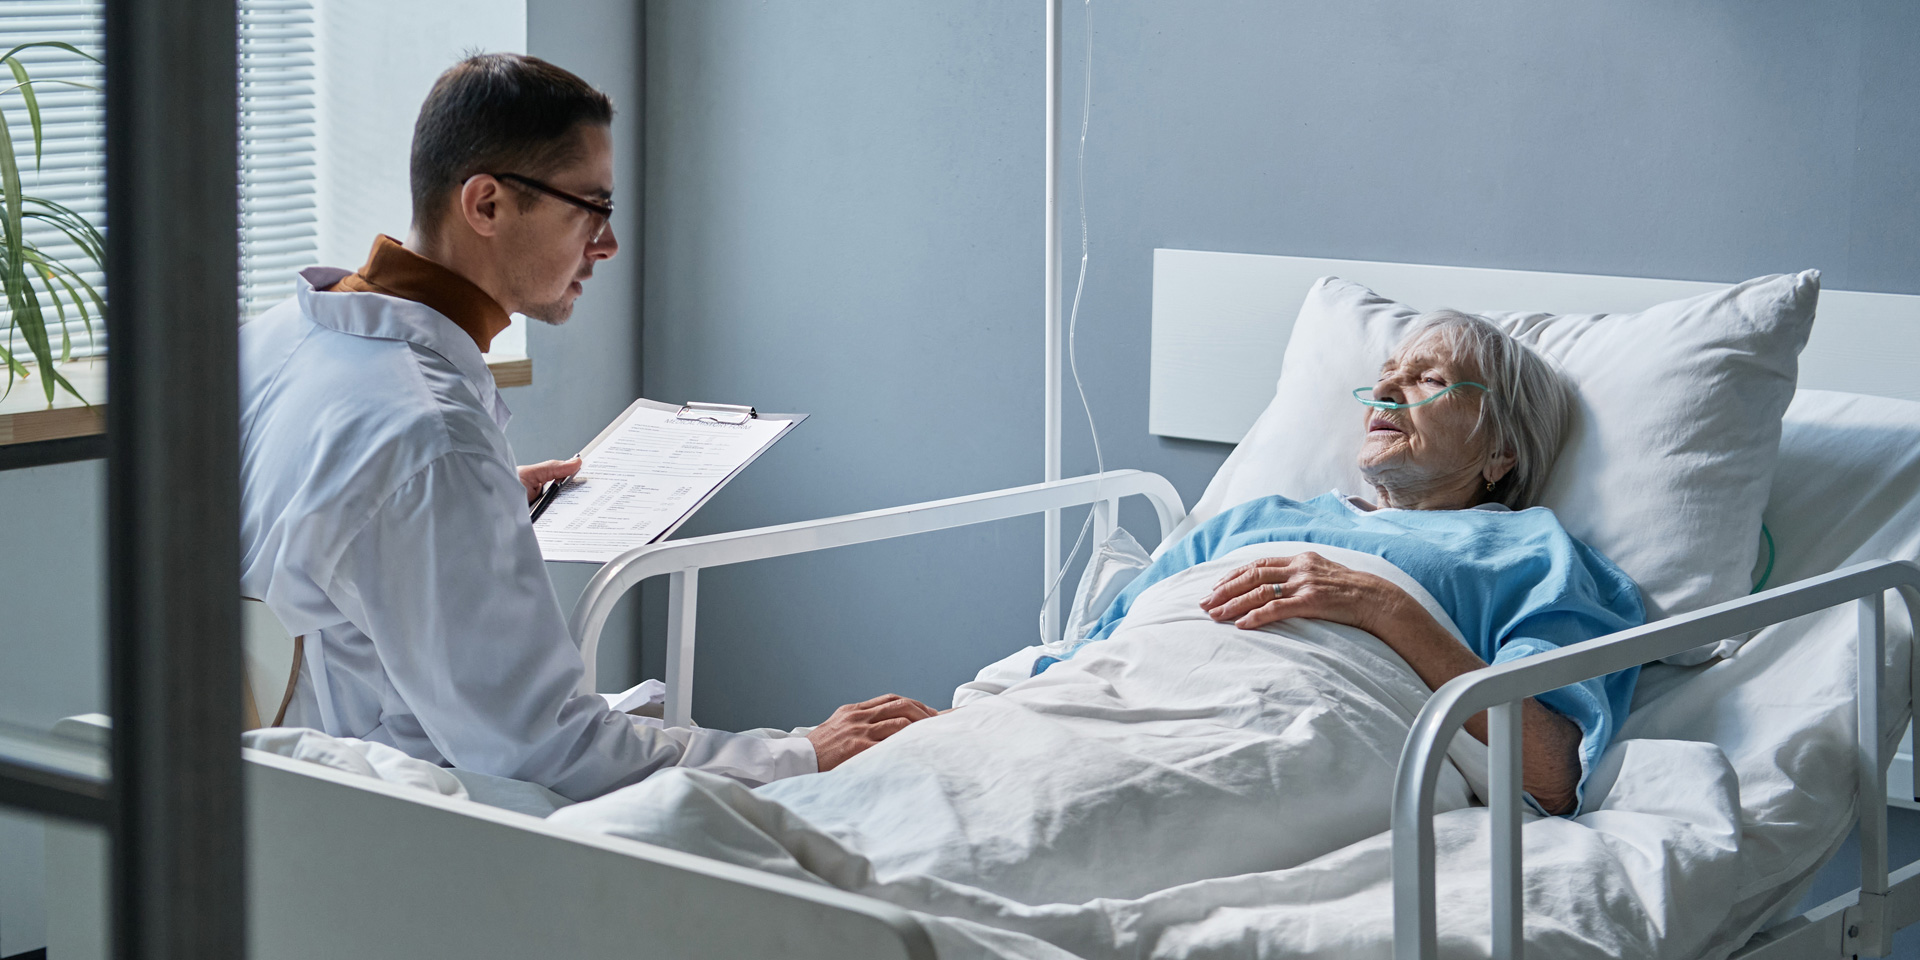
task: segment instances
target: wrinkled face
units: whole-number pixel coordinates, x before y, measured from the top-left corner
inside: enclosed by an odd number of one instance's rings
[[[511,297],[526,315],[551,324],[565,323],[597,262],[613,256],[619,245],[610,224],[594,238],[602,221],[592,213],[542,193],[518,215],[506,218],[502,230],[511,233],[509,240],[517,255],[506,278]],[[552,187],[592,201],[611,202],[613,191],[613,151],[609,128],[603,125],[583,124],[573,132],[580,142],[574,162],[540,179]],[[519,212],[519,204],[507,205]],[[509,185],[508,190],[525,189]]]
[[[1487,463],[1487,437],[1475,433],[1483,399],[1479,388],[1464,386],[1431,403],[1407,409],[1385,410],[1362,406],[1365,438],[1358,460],[1361,471],[1374,486],[1418,490],[1479,482]],[[1384,364],[1372,398],[1397,403],[1417,403],[1458,382],[1475,380],[1478,372],[1467,370],[1446,353],[1443,342],[1431,337],[1405,346]]]

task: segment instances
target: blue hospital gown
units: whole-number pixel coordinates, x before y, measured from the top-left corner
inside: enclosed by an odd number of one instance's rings
[[[1089,634],[1091,641],[1110,637],[1140,594],[1166,577],[1256,543],[1302,541],[1366,552],[1389,560],[1429,591],[1463,633],[1465,642],[1480,658],[1496,665],[1643,624],[1646,618],[1637,585],[1606,557],[1570,536],[1550,510],[1359,510],[1334,492],[1303,502],[1274,495],[1236,506],[1199,526],[1142,572],[1115,600]],[[1536,700],[1577,723],[1582,732],[1580,797],[1587,778],[1628,711],[1638,667],[1550,691]]]

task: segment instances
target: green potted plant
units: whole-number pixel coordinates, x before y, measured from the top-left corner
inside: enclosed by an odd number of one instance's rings
[[[67,80],[34,81],[17,55],[31,47],[52,47],[98,62],[72,45],[55,41],[41,41],[14,46],[0,60],[10,70],[14,84],[0,91],[0,287],[4,287],[9,333],[16,331],[30,353],[24,361],[9,348],[10,337],[0,339],[0,357],[7,369],[7,386],[0,396],[10,393],[16,379],[32,377],[28,361],[38,368],[49,406],[54,401],[56,385],[87,403],[54,365],[72,357],[66,322],[69,308],[76,310],[91,336],[94,316],[104,317],[104,301],[76,268],[43,253],[23,229],[30,221],[48,225],[75,243],[95,267],[104,270],[104,243],[100,232],[81,215],[60,203],[24,194],[20,167],[6,115],[8,94],[17,94],[24,105],[32,135],[35,170],[39,167],[42,149],[42,121],[35,83],[52,83],[89,89],[93,87]],[[50,302],[58,321],[59,341],[57,352],[48,331],[44,303]]]

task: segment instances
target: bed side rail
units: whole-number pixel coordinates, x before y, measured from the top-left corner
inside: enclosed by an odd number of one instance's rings
[[[245,749],[249,956],[255,960],[329,960],[342,957],[457,957],[466,960],[505,960],[530,957],[747,957],[936,960],[927,930],[905,909],[861,895],[630,840],[554,825],[537,818],[273,754]],[[61,960],[102,960],[115,955],[101,932],[107,928],[108,838],[100,828],[68,825],[48,830],[48,952]],[[104,741],[67,748],[105,766]]]
[[[1447,744],[1470,716],[1489,710],[1490,784],[1492,822],[1492,955],[1498,960],[1518,960],[1523,949],[1521,847],[1521,706],[1523,699],[1849,602],[1859,603],[1860,633],[1858,675],[1856,771],[1859,779],[1862,883],[1855,907],[1835,915],[1834,927],[1845,935],[1839,955],[1884,956],[1891,948],[1885,797],[1886,760],[1880,736],[1880,698],[1885,642],[1884,592],[1898,590],[1920,625],[1920,566],[1910,561],[1872,561],[1554,651],[1464,674],[1438,689],[1415,720],[1399,762],[1392,811],[1395,960],[1430,960],[1437,956],[1436,875],[1433,799]],[[1895,900],[1920,899],[1920,878],[1912,891],[1901,890]]]
[[[664,719],[670,727],[690,722],[697,578],[701,569],[877,541],[1017,517],[1074,506],[1093,504],[1095,544],[1105,540],[1117,518],[1119,501],[1125,496],[1142,495],[1154,506],[1162,538],[1185,517],[1184,505],[1172,484],[1160,475],[1139,470],[1120,470],[854,514],[646,545],[628,552],[602,566],[576,602],[569,625],[587,667],[579,692],[595,691],[595,660],[600,633],[613,606],[626,592],[644,580],[664,573],[670,576]]]

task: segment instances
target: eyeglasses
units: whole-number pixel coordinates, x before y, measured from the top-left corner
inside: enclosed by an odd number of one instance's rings
[[[611,201],[601,202],[590,200],[568,192],[560,190],[536,179],[513,173],[488,174],[499,180],[508,181],[536,191],[586,211],[591,216],[588,225],[588,243],[598,242],[604,234],[615,209]]]

